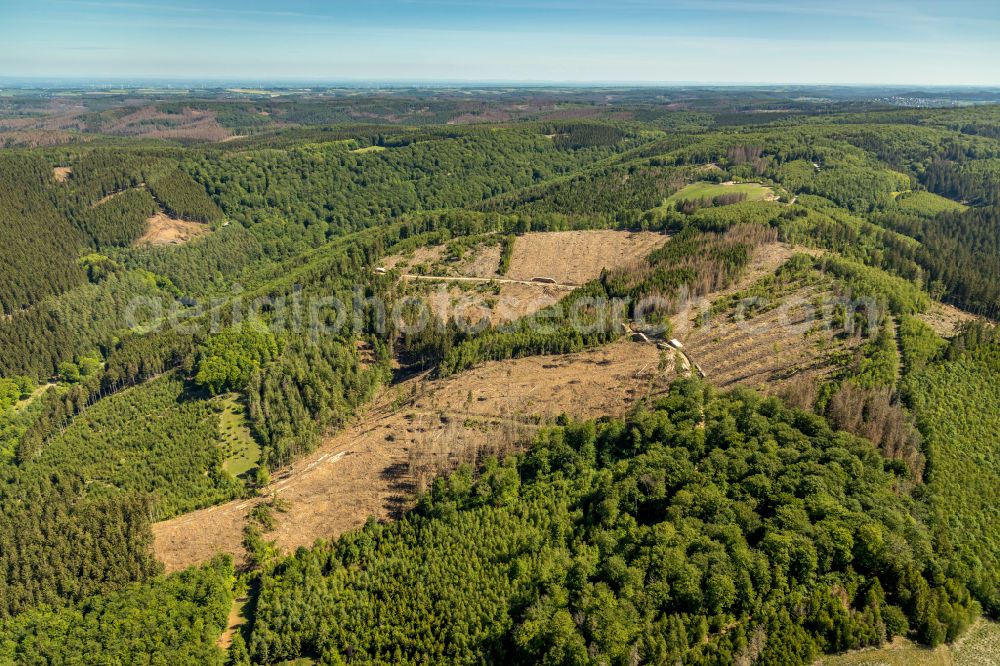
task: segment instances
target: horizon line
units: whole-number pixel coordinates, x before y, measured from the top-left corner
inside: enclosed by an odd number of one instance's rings
[[[372,78],[332,77],[273,77],[221,76],[145,75],[115,76],[101,75],[0,75],[0,86],[13,82],[87,83],[91,85],[111,86],[117,83],[191,83],[208,84],[245,83],[268,84],[277,88],[286,84],[360,87],[369,86],[403,87],[426,86],[448,86],[469,88],[502,86],[509,87],[613,88],[671,88],[697,86],[734,88],[771,86],[813,88],[903,88],[1000,90],[1000,83],[989,84],[963,83],[948,84],[912,82],[863,82],[849,81],[827,82],[777,81],[669,80],[616,80],[500,79],[395,78],[381,77]]]

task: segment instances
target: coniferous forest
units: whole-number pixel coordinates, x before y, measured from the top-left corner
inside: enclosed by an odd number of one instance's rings
[[[870,90],[687,89],[550,89],[232,92],[74,94],[72,123],[61,93],[15,90],[0,98],[0,664],[483,664],[813,664],[855,650],[946,654],[955,664],[1000,662],[1000,391],[1000,105],[905,104]],[[347,497],[351,529],[304,513],[295,496],[316,471],[340,466],[354,475],[321,487],[319,504]],[[236,539],[178,562],[164,558],[164,526],[181,525],[194,545],[234,531]],[[573,396],[555,414],[523,404],[564,390]],[[435,310],[468,300],[488,313],[470,318]],[[370,516],[363,499],[384,489],[395,504]],[[379,440],[378,469],[366,469],[363,448]],[[50,116],[61,118],[59,131],[24,128]],[[503,394],[504,410],[487,415],[491,389]],[[512,303],[515,316],[490,318],[488,308]],[[979,662],[963,657],[967,645],[988,645]],[[786,329],[754,328],[778,319]]]

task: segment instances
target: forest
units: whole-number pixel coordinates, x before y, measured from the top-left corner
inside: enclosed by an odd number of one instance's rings
[[[161,97],[79,94],[80,116],[48,142],[18,131],[65,107],[21,92],[1,100],[0,184],[0,664],[85,663],[203,664],[360,663],[809,664],[849,650],[946,646],[1000,619],[999,424],[1000,313],[1000,110],[992,104],[907,109],[836,91],[819,101],[782,91],[413,90],[325,97],[291,91],[274,97],[224,91]],[[398,492],[392,515],[355,516],[359,529],[329,529],[318,543],[284,548],[295,506],[282,496],[319,465],[360,465],[362,443],[389,415],[407,424],[381,433],[385,482]],[[599,408],[570,401],[555,415],[527,409],[483,417],[477,376],[508,377],[532,362],[542,378],[584,358],[588,370],[550,390],[585,391],[591,378],[618,377]],[[175,568],[162,559],[157,526],[239,506],[241,543]],[[438,317],[415,329],[431,285],[452,305],[465,298],[493,304],[512,293],[547,290],[554,298],[506,323]],[[734,363],[792,359],[787,347],[806,347],[812,363],[750,383],[721,384],[688,341],[700,336]],[[753,331],[795,296],[832,313],[790,342]],[[444,454],[425,485],[408,479],[427,414],[452,427],[433,443]],[[651,244],[614,259],[609,239],[596,264],[571,242],[588,235]],[[517,440],[465,456],[458,425],[497,440],[518,423]],[[157,244],[145,241],[153,220],[202,233]],[[748,330],[738,342],[701,328],[719,322]],[[648,352],[650,360],[625,371],[608,358]],[[457,413],[438,401],[450,386],[463,386]],[[547,238],[570,239],[542,258],[530,255]],[[363,433],[334,454],[329,442],[354,431]],[[329,486],[322,501],[352,496],[349,487]]]
[[[670,397],[624,422],[577,422],[543,431],[523,457],[487,462],[477,476],[465,468],[437,481],[415,511],[395,525],[377,525],[288,559],[264,576],[249,647],[251,657],[265,664],[312,653],[325,663],[410,663],[422,661],[536,663],[734,663],[746,658],[756,663],[808,663],[819,654],[869,646],[912,631],[922,642],[933,646],[959,635],[980,610],[960,581],[928,573],[942,566],[931,552],[929,527],[915,519],[912,502],[892,491],[892,475],[869,442],[831,430],[823,420],[749,393],[720,396],[694,380],[673,385]]]

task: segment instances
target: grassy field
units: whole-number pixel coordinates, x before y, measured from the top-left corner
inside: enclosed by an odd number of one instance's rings
[[[243,405],[237,400],[238,396],[234,393],[219,398],[222,409],[219,418],[220,445],[224,455],[223,469],[233,476],[239,476],[256,467],[260,454],[260,447],[253,438],[250,431]]]
[[[919,646],[907,640],[899,639],[886,648],[877,649],[861,650],[831,657],[824,658],[817,663],[821,666],[951,666],[955,663],[949,647],[940,647],[933,650]]]
[[[667,204],[680,200],[710,199],[718,196],[730,194],[745,194],[748,201],[764,200],[773,197],[774,193],[771,188],[755,183],[727,183],[697,182],[684,187],[666,200]]]
[[[941,646],[933,650],[915,644],[906,640],[898,639],[888,646],[880,649],[861,650],[821,659],[818,664],[822,666],[986,666],[1000,663],[1000,623],[986,621],[982,621],[971,629],[952,646]]]
[[[28,397],[18,401],[13,407],[14,412],[20,412],[27,408],[32,403],[40,397],[51,387],[55,386],[55,384],[50,382],[38,386]]]
[[[1000,664],[1000,622],[983,621],[963,636],[951,649],[955,666],[977,666],[991,664]]]
[[[382,152],[387,149],[383,146],[371,145],[373,146],[369,146],[355,149],[351,151],[352,153],[361,154],[375,153]]]
[[[943,212],[966,210],[967,206],[941,196],[925,191],[912,191],[900,193],[896,198],[896,205],[902,210],[906,212],[935,215]]]

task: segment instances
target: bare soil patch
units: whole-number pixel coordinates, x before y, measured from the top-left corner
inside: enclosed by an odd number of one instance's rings
[[[863,341],[859,338],[841,338],[830,322],[831,312],[814,306],[833,295],[828,285],[804,285],[783,295],[775,295],[765,311],[744,315],[736,310],[720,312],[705,318],[712,305],[721,299],[743,291],[776,271],[795,254],[820,255],[822,251],[783,243],[771,243],[755,249],[750,269],[734,284],[689,307],[673,318],[674,336],[681,341],[690,362],[703,372],[707,381],[721,388],[754,387],[766,393],[804,398],[835,370],[835,354],[856,348]]]
[[[423,247],[417,248],[411,253],[399,255],[394,255],[386,258],[381,265],[388,269],[393,269],[398,267],[402,272],[409,272],[413,271],[415,267],[422,265],[430,266],[443,258],[446,249],[444,245],[436,245],[438,246]]]
[[[950,305],[934,302],[928,312],[918,315],[920,319],[930,326],[935,332],[944,337],[950,337],[955,335],[962,324],[976,320],[976,316]]]
[[[72,167],[53,167],[53,175],[54,179],[58,182],[66,182],[72,174]]]
[[[572,291],[572,287],[541,283],[489,280],[482,278],[483,282],[472,282],[477,278],[420,278],[416,276],[408,276],[408,280],[428,283],[419,293],[432,313],[443,322],[451,318],[474,325],[486,318],[494,326],[511,322],[532,314],[559,301]]]
[[[506,276],[511,279],[530,280],[536,277],[549,277],[560,283],[581,285],[600,276],[602,270],[622,267],[642,260],[653,250],[667,242],[668,236],[653,232],[591,231],[568,231],[563,232],[531,233],[518,237],[515,242],[510,267]]]
[[[455,269],[459,274],[470,277],[479,277],[484,278],[498,276],[498,271],[501,258],[501,249],[499,244],[479,247],[455,265]]]
[[[580,417],[625,413],[641,396],[662,392],[673,375],[673,366],[660,370],[660,351],[653,345],[622,341],[601,348],[559,357],[538,357],[487,363],[457,377],[431,381],[424,376],[405,381],[385,391],[351,427],[328,438],[316,452],[294,464],[293,468],[275,473],[264,495],[278,494],[288,505],[288,512],[275,514],[278,527],[265,537],[275,540],[284,553],[359,527],[371,516],[388,520],[409,507],[413,497],[433,476],[464,461],[474,461],[483,454],[511,452],[528,441],[538,427],[564,412]],[[156,555],[170,572],[210,559],[216,552],[228,552],[243,562],[242,531],[255,500],[238,500],[153,525]]]
[[[727,288],[714,292],[699,303],[692,303],[688,310],[673,318],[674,336],[682,339],[693,331],[699,311],[710,306],[712,302],[744,290],[765,277],[773,274],[795,254],[807,254],[815,257],[823,253],[821,250],[779,242],[757,246],[754,250],[749,269],[736,281]]]
[[[211,141],[220,141],[232,135],[232,131],[218,124],[214,111],[184,108],[178,113],[166,113],[151,105],[141,107],[135,111],[109,123],[102,130],[116,135],[164,138],[187,138]]]
[[[145,245],[150,246],[179,245],[209,233],[210,227],[202,223],[177,219],[160,212],[148,219],[146,229],[142,236],[135,241],[135,245],[140,246]]]
[[[792,383],[806,379],[814,384],[831,374],[835,368],[833,354],[857,347],[863,341],[859,338],[838,339],[829,325],[824,327],[813,307],[814,299],[833,295],[814,287],[804,287],[785,297],[777,307],[747,319],[732,316],[728,313],[718,315],[681,338],[689,358],[703,370],[708,381],[722,388],[749,386],[759,388],[768,393],[780,393]]]
[[[233,639],[235,635],[247,621],[246,615],[246,607],[248,603],[248,599],[244,597],[233,600],[227,620],[227,627],[220,636],[216,643],[219,648],[223,650],[227,650],[231,647]]]

